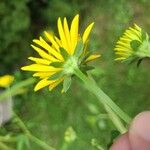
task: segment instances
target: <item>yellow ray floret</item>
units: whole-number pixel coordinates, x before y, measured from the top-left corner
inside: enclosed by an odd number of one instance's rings
[[[83,39],[83,43],[85,43],[87,40],[94,25],[94,22],[90,24],[86,29],[83,34],[83,38],[82,36]]]
[[[73,54],[78,40],[78,35],[79,21],[79,15],[76,15],[73,20],[71,24],[70,34],[71,38],[71,44],[72,46],[71,50],[71,54]]]
[[[57,72],[62,70],[62,68],[56,68],[52,66],[48,66],[39,64],[34,64],[20,68],[25,71],[48,71],[49,73],[49,71],[53,72]]]
[[[33,57],[29,57],[28,59],[33,61],[38,64],[47,65],[48,65],[52,62],[50,61],[45,59]]]
[[[34,91],[36,91],[40,90],[40,89],[45,87],[49,85],[51,84],[49,83],[53,82],[46,79],[48,78],[43,78],[45,79],[40,80],[36,85],[34,89]]]
[[[50,91],[60,84],[64,79],[65,78],[61,78],[57,80],[51,82],[49,88]]]
[[[94,55],[90,55],[85,61],[85,63],[92,61],[100,57],[102,55],[96,54]]]
[[[57,72],[37,72],[33,74],[33,77],[46,78],[51,76]]]
[[[59,46],[57,42],[55,40],[53,35],[52,34],[45,31],[44,33],[49,41],[51,42],[54,48],[58,51],[59,51]]]

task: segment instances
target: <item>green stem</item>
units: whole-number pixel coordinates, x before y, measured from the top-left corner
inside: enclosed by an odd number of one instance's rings
[[[28,137],[30,140],[34,142],[38,145],[45,150],[55,150],[55,149],[47,144],[43,141],[39,139],[33,135],[31,133],[27,128],[21,119],[14,113],[15,117],[15,121],[19,124],[18,125],[22,130]]]
[[[75,75],[83,81],[87,89],[95,95],[98,99],[104,106],[106,105],[110,107],[118,116],[128,124],[131,122],[131,118],[123,111],[122,112],[122,108],[121,110],[120,107],[113,102],[110,97],[109,97],[99,88],[95,82],[90,79],[80,71],[80,69],[76,67],[76,69],[74,69],[74,71]]]
[[[127,130],[124,126],[122,122],[118,116],[113,112],[111,108],[106,105],[105,104],[105,108],[108,114],[110,119],[111,119],[113,123],[121,134],[128,132],[127,131]]]
[[[109,106],[105,105],[104,106],[106,111],[108,114],[110,120],[111,118],[111,120],[121,134],[125,133],[126,131],[127,133],[127,130],[124,125],[120,119],[116,114]],[[91,75],[89,75],[90,79],[96,84],[95,80],[93,79]]]

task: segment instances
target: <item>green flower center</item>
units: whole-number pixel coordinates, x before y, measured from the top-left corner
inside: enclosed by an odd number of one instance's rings
[[[68,59],[64,65],[63,67],[64,69],[64,73],[70,75],[74,73],[74,69],[78,67],[78,59],[74,56],[72,56],[69,58]]]

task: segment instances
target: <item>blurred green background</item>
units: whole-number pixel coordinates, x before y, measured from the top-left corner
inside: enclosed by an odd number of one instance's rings
[[[115,43],[122,34],[126,28],[136,23],[149,33],[150,33],[150,9],[150,0],[81,0],[1,0],[0,5],[0,75],[9,74],[15,74],[15,84],[30,77],[30,73],[20,71],[20,67],[28,63],[27,57],[34,53],[30,46],[33,38],[37,38],[45,30],[52,30],[56,31],[57,18],[66,16],[70,21],[78,12],[80,15],[80,26],[81,32],[90,22],[94,21],[95,25],[90,40],[90,45],[91,49],[97,50],[98,53],[102,54],[101,58],[93,63],[96,68],[92,73],[97,82],[106,93],[126,112],[133,117],[141,111],[150,109],[150,98],[149,94],[150,84],[150,60],[144,60],[138,69],[135,64],[129,65],[122,64],[114,61],[115,56],[113,50]],[[101,114],[105,113],[102,106],[97,103],[94,96],[86,91],[82,84],[75,78],[71,88],[66,94],[60,94],[60,88],[54,91],[50,92],[46,89],[40,91],[35,93],[33,90],[33,85],[28,87],[28,91],[23,95],[14,97],[14,109],[24,121],[33,134],[42,139],[57,149],[60,150],[64,142],[64,133],[69,126],[72,126],[76,133],[77,139],[67,148],[70,150],[97,149],[92,146],[91,141],[92,139],[96,139],[99,144],[106,146],[110,140],[110,132],[115,128],[108,119],[102,117]],[[2,135],[8,132],[15,132],[14,126],[10,123],[5,125],[3,128],[9,129],[0,131]],[[31,148],[24,147],[25,150],[32,149],[40,150],[42,149],[31,143]]]

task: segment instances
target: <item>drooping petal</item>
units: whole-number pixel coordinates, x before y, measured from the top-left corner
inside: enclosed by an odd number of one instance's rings
[[[125,60],[127,58],[124,57],[120,57],[115,59],[116,61]]]
[[[94,55],[90,55],[85,61],[85,63],[89,62],[96,59],[100,57],[102,55],[96,54]]]
[[[61,79],[56,80],[50,84],[49,88],[50,92],[52,90],[64,80],[64,78],[59,78]]]
[[[79,15],[76,15],[73,20],[71,24],[70,34],[71,38],[71,48],[72,46],[71,50],[71,54],[73,54],[78,40],[78,34],[79,20]]]
[[[51,81],[50,81],[46,79],[42,79],[44,80],[40,80],[36,85],[34,89],[34,91],[37,91],[49,85],[50,85]]]
[[[52,62],[45,59],[33,57],[29,57],[28,59],[33,61],[37,63],[38,64],[48,65]]]
[[[83,40],[83,42],[84,44],[87,40],[93,27],[94,23],[94,22],[90,24],[86,29],[83,34],[83,38],[82,36]]]
[[[31,64],[33,65],[29,65],[21,68],[22,70],[27,71],[48,71],[55,72],[60,71],[63,69],[61,68],[55,68],[51,66],[42,65],[38,64]]]
[[[50,72],[46,71],[48,72],[38,72],[33,74],[33,78],[34,77],[46,78],[51,76],[57,72]]]

